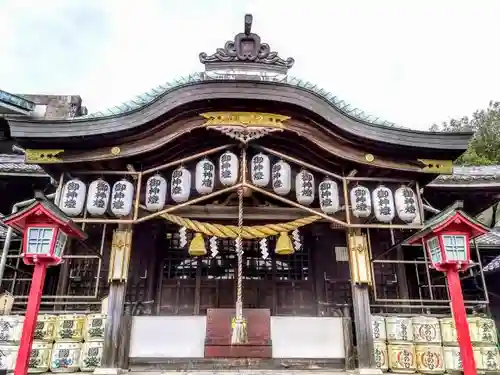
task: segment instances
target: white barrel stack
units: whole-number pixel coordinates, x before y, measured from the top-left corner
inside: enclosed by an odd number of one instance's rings
[[[35,328],[34,341],[32,347],[29,363],[28,373],[43,373],[49,371],[53,344],[56,334],[56,324],[57,316],[48,314],[40,314],[37,319],[37,324]]]
[[[407,317],[388,316],[390,317],[386,317],[386,323],[388,346],[389,370],[396,373],[412,373],[416,372],[416,366],[415,347],[413,343],[413,331],[412,318]]]
[[[21,339],[23,322],[24,322],[24,317],[19,315],[2,315],[0,318],[0,369],[12,372],[15,366],[19,345]]]
[[[79,370],[80,358],[82,346],[84,328],[86,316],[82,314],[68,314],[66,315],[58,315],[56,323],[56,337],[52,352],[50,367],[51,372],[66,373],[75,372]]]
[[[84,329],[84,338],[85,342],[83,345],[80,360],[80,370],[86,372],[91,372],[95,370],[95,368],[100,367],[102,358],[104,339],[104,331],[106,320],[106,314],[89,314],[86,318]]]
[[[387,335],[385,317],[373,315],[371,318],[372,320],[372,331],[374,342],[374,354],[375,362],[376,366],[384,372],[388,370],[388,362],[387,345],[386,343],[387,339]]]
[[[469,329],[471,338],[476,366],[479,373],[492,373],[500,371],[500,355],[497,346],[497,336],[495,323],[492,319],[478,316],[473,316],[468,318]],[[443,318],[440,322],[443,340],[444,360],[447,373],[455,373],[463,371],[462,362],[460,356],[460,350],[458,346],[457,332],[452,318]]]
[[[445,370],[443,349],[442,348],[442,339],[440,326],[438,318],[433,317],[419,316],[412,318],[413,334],[413,340],[415,347],[416,362],[417,372],[425,374],[444,374]]]

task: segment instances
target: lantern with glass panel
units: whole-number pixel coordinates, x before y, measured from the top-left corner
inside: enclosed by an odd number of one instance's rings
[[[23,234],[23,245],[22,256],[25,264],[33,265],[37,263],[42,263],[48,266],[60,264],[63,256],[68,237],[74,237],[80,239],[84,239],[85,235],[77,225],[71,220],[51,202],[47,201],[44,197],[39,197],[34,203],[20,211],[3,219],[4,223]]]
[[[427,251],[432,267],[439,271],[444,272],[450,270],[464,271],[469,268],[472,264],[470,257],[470,241],[476,237],[488,231],[483,225],[460,210],[451,210],[442,212],[429,222],[425,224],[423,229],[412,236],[407,240],[408,244],[414,244],[423,243]]]

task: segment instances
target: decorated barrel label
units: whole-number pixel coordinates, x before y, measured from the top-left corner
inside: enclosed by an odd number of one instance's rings
[[[442,347],[439,345],[424,345],[416,345],[415,350],[416,354],[417,370],[419,373],[428,374],[442,374],[445,372],[444,357]]]
[[[56,330],[56,342],[81,342],[83,339],[83,331],[85,323],[86,316],[82,314],[71,314],[69,315],[61,315],[57,317]]]
[[[387,336],[385,318],[382,316],[378,316],[374,315],[371,317],[372,325],[372,332],[374,340],[375,341],[379,341],[384,342],[387,340]]]
[[[500,356],[499,351],[497,347],[491,346],[493,347],[474,347],[474,358],[476,363],[476,367],[479,371],[484,372],[496,372],[500,371]]]
[[[52,343],[55,339],[56,331],[56,324],[57,316],[53,315],[45,314],[40,314],[37,319],[37,323],[35,328],[34,339],[36,341],[40,341]]]
[[[80,360],[82,345],[81,343],[71,342],[58,342],[60,343],[55,343],[52,352],[50,367],[51,372],[65,373],[69,373],[78,371],[80,366]]]
[[[383,342],[377,341],[379,342],[374,342],[374,356],[376,367],[383,371],[387,371],[388,369],[388,358],[387,347],[385,343]]]
[[[441,331],[439,321],[437,318],[431,317],[413,317],[412,320],[413,335],[413,339],[416,344],[425,343],[441,343]]]
[[[0,369],[10,372],[14,371],[15,366],[18,352],[19,348],[17,344],[14,345],[10,344],[11,345],[5,344],[7,345],[0,345]]]
[[[84,328],[84,338],[86,342],[91,341],[100,341],[104,340],[104,330],[107,316],[104,314],[91,314],[87,315]]]
[[[416,370],[416,362],[415,349],[413,344],[388,344],[389,368],[392,372],[399,373],[414,373]]]
[[[31,354],[29,360],[28,373],[43,373],[48,371],[50,366],[49,367],[50,358],[52,350],[52,344],[44,342],[34,342],[32,346]]]
[[[468,320],[470,332],[471,340],[474,346],[489,346],[496,345],[497,341],[497,336],[495,323],[493,319],[480,317],[469,317]]]
[[[411,318],[399,317],[386,317],[386,321],[387,339],[389,343],[412,342],[413,340],[413,329],[411,321]]]
[[[24,316],[16,315],[5,315],[0,317],[0,342],[5,343],[17,343],[20,341],[22,333],[22,329],[24,321]]]
[[[100,367],[102,358],[103,348],[104,343],[101,341],[93,341],[89,342],[85,342],[83,345],[80,357],[80,370],[84,372],[90,372],[95,370],[95,368]]]

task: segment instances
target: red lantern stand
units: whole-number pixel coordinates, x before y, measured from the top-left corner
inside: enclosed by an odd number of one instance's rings
[[[32,346],[46,275],[47,267],[57,265],[61,263],[68,236],[82,240],[86,238],[86,234],[52,203],[42,196],[38,196],[34,203],[23,210],[4,218],[2,222],[23,234],[23,242],[22,255],[24,263],[28,265],[35,265],[31,283],[24,324],[15,368],[14,375],[27,375]]]
[[[472,264],[470,257],[470,241],[477,236],[487,233],[489,229],[463,212],[454,209],[444,211],[431,220],[421,231],[413,235],[406,241],[409,245],[422,243],[427,250],[433,268],[446,274],[451,302],[451,307],[457,333],[464,375],[473,375],[477,374],[469,328],[459,273],[468,269]]]

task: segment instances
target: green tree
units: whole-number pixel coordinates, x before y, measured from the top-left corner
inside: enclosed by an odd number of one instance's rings
[[[467,150],[456,162],[458,165],[489,165],[500,164],[500,102],[495,102],[491,101],[487,109],[478,110],[472,114],[472,118],[467,117],[463,117],[459,119],[453,119],[448,122],[444,122],[440,125],[435,124],[429,129],[432,131],[441,131],[456,132],[473,131],[474,135]]]

